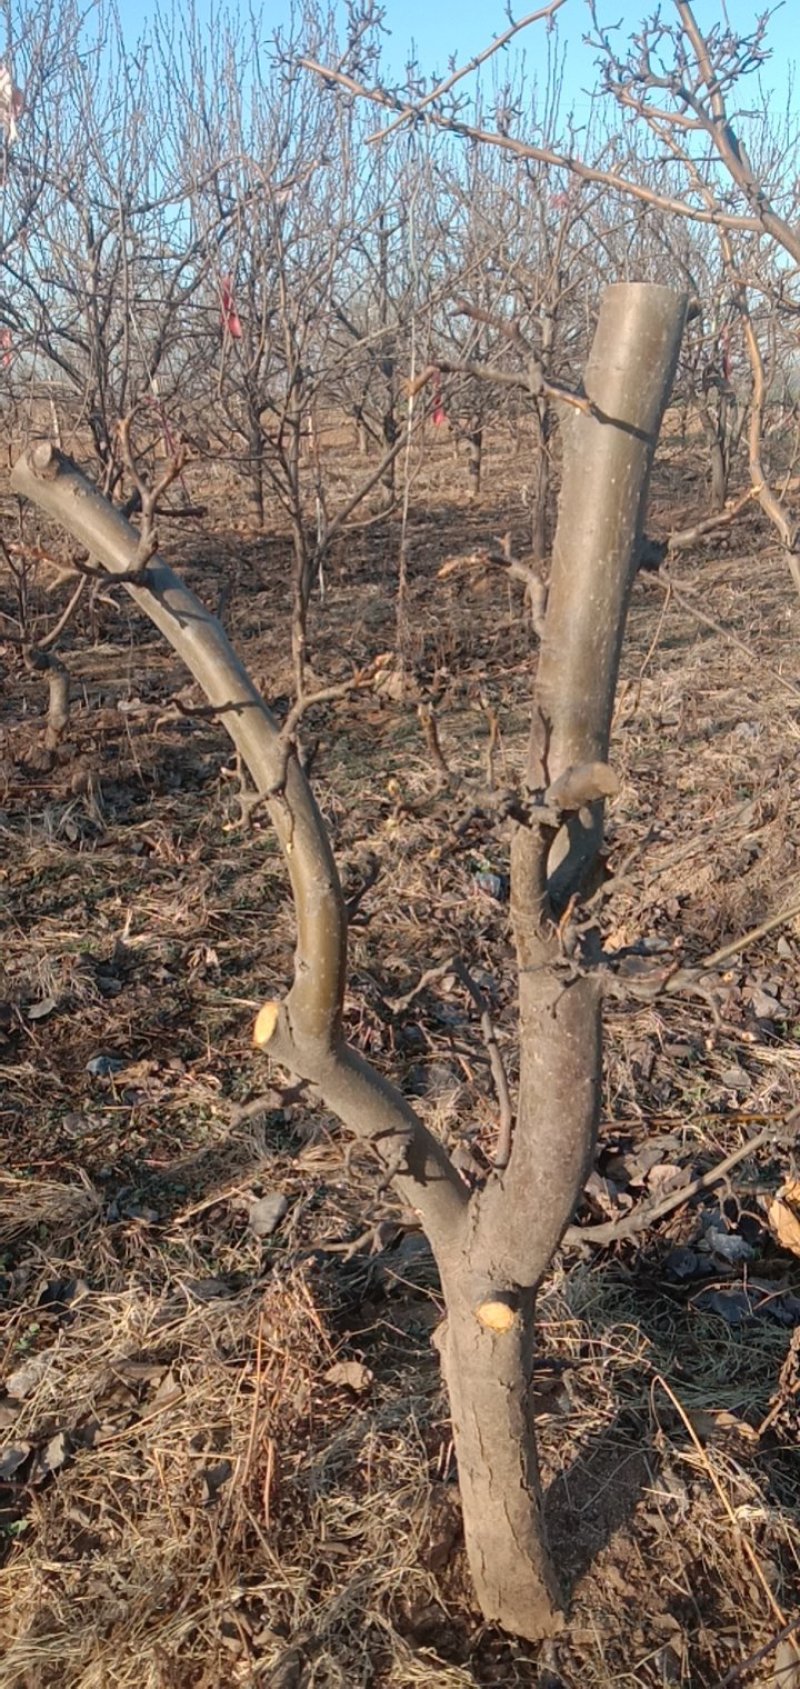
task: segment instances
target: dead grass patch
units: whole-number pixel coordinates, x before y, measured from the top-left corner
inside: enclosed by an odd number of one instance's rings
[[[24,760],[45,702],[28,679],[2,706],[3,973],[0,1222],[3,1378],[30,1386],[0,1400],[0,1680],[11,1689],[208,1689],[224,1683],[291,1689],[663,1686],[714,1689],[739,1665],[742,1685],[769,1681],[770,1661],[744,1666],[798,1609],[800,1552],[791,1326],[754,1312],[731,1324],[702,1293],[744,1298],[751,1279],[772,1284],[771,1301],[800,1296],[800,1266],[764,1235],[764,1205],[785,1176],[791,1146],[778,1144],[737,1168],[728,1186],[610,1254],[577,1248],[555,1267],[544,1301],[535,1394],[554,1539],[575,1591],[569,1630],[540,1654],[479,1625],[465,1579],[447,1418],[430,1338],[441,1312],[433,1263],[410,1218],[376,1190],[369,1160],[305,1103],[272,1094],[243,1122],[238,1107],[277,1077],[254,1067],[248,1037],[255,1007],[289,978],[294,933],[274,845],[264,825],[239,829],[226,742],[207,721],[182,719],[169,701],[185,682],[126,606],[100,608],[99,644],[66,651],[78,688],[68,756],[43,773]],[[604,922],[612,948],[647,943],[695,962],[788,905],[798,884],[797,710],[772,671],[796,672],[798,606],[754,524],[746,557],[718,548],[674,565],[682,584],[747,642],[750,657],[644,587],[635,589],[614,748],[623,787],[609,819],[609,868],[619,879]],[[446,977],[393,1011],[427,969],[459,950],[484,985],[514,1082],[514,996],[507,907],[485,880],[507,874],[507,845],[476,827],[455,841],[412,704],[367,698],[320,711],[306,726],[319,743],[314,778],[355,912],[348,1027],[362,1049],[403,1081],[448,1144],[491,1149],[498,1116],[471,1005]],[[725,965],[712,997],[610,1004],[601,1175],[656,1145],[665,1175],[711,1165],[768,1116],[784,1116],[800,1099],[799,921],[795,917]],[[420,476],[431,497],[410,526],[412,669],[437,707],[443,751],[455,772],[480,769],[487,746],[480,692],[501,708],[498,779],[512,779],[524,752],[530,659],[518,609],[433,580],[440,561],[511,527],[522,546],[528,519],[515,466],[498,450],[488,463],[486,503],[468,509],[438,445]],[[229,628],[272,698],[287,690],[285,543],[234,530],[221,507],[213,531],[179,543],[195,585],[213,599],[230,569]],[[311,632],[322,674],[391,645],[397,530],[390,522],[342,550]],[[694,1251],[714,1203],[721,1223],[755,1238],[753,1259],[691,1281],[671,1272],[672,1251]],[[661,513],[680,504],[681,444],[671,439],[656,490]],[[281,1193],[288,1207],[273,1236],[257,1239],[247,1224],[251,1203]],[[367,1370],[360,1392],[327,1376],[339,1360]],[[614,1176],[625,1200],[646,1194],[648,1174]]]

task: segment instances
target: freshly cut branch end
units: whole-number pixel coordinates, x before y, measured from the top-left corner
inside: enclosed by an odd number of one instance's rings
[[[518,1310],[510,1301],[497,1299],[485,1302],[479,1305],[475,1311],[478,1322],[487,1329],[499,1334],[505,1334],[513,1328],[518,1319]]]
[[[273,1001],[268,1001],[261,1008],[255,1022],[253,1034],[253,1041],[255,1045],[262,1048],[270,1042],[274,1034],[278,1022],[280,1011],[280,1004]]]

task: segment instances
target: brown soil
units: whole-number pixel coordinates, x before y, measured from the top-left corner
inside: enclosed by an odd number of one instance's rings
[[[45,688],[25,672],[8,684],[0,708],[2,886],[0,1251],[4,1396],[0,1401],[0,1684],[38,1689],[398,1686],[769,1685],[781,1631],[799,1609],[798,1351],[800,1259],[770,1232],[766,1210],[795,1165],[786,1135],[741,1161],[727,1181],[623,1245],[565,1249],[543,1296],[538,1411],[554,1548],[574,1596],[565,1635],[540,1652],[480,1625],[463,1568],[452,1450],[431,1335],[441,1313],[435,1270],[423,1240],[334,1121],[281,1091],[250,1046],[254,1012],[290,981],[293,925],[277,850],[264,820],[239,825],[235,773],[222,729],[187,709],[201,701],[120,591],[63,641],[75,695],[68,741],[54,757],[42,751]],[[751,516],[672,565],[678,587],[745,645],[732,644],[643,576],[635,586],[612,755],[623,785],[609,816],[609,870],[619,881],[602,914],[607,946],[657,945],[666,957],[699,962],[786,910],[787,919],[710,970],[704,995],[611,1000],[599,1175],[578,1218],[589,1225],[707,1168],[800,1103],[798,728],[800,610],[759,519]],[[488,991],[513,1080],[514,984],[506,905],[476,876],[508,869],[504,838],[453,829],[461,811],[457,783],[443,791],[416,716],[419,696],[436,703],[442,749],[455,777],[485,758],[487,697],[502,722],[498,778],[510,778],[523,757],[531,657],[519,598],[467,574],[436,582],[439,565],[506,532],[525,550],[524,460],[490,447],[482,503],[467,504],[465,467],[430,440],[414,483],[407,539],[412,598],[406,664],[414,685],[319,708],[303,735],[354,913],[348,1015],[353,1040],[408,1087],[446,1142],[491,1147],[497,1114],[474,1008],[447,974],[397,1009],[423,973],[458,950]],[[231,488],[192,487],[209,505],[203,524],[163,525],[162,548],[213,605],[270,699],[288,699],[288,544],[230,525]],[[393,647],[399,525],[391,519],[340,545],[311,632],[314,671],[327,682]],[[657,535],[702,513],[702,468],[670,432],[656,474],[649,530]],[[271,1237],[257,1238],[248,1221],[255,1200],[275,1193],[288,1205]],[[66,599],[41,568],[30,588],[44,628]],[[744,1262],[714,1252],[708,1228],[748,1246]],[[2,578],[0,607],[13,627],[14,591]]]

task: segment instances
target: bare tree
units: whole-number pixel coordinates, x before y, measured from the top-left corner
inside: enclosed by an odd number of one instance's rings
[[[290,724],[281,732],[213,619],[150,547],[153,494],[143,497],[143,528],[137,534],[51,445],[33,448],[17,463],[12,481],[103,561],[181,654],[234,741],[254,782],[254,799],[267,803],[284,852],[298,918],[294,981],[284,1000],[265,1003],[255,1025],[257,1046],[308,1084],[347,1127],[368,1143],[405,1201],[418,1211],[438,1261],[447,1315],[438,1340],[450,1399],[467,1545],[477,1596],[486,1617],[523,1636],[537,1639],[561,1627],[562,1594],[548,1553],[533,1422],[530,1411],[536,1293],[574,1208],[591,1160],[600,1097],[602,974],[594,926],[580,915],[580,899],[591,894],[602,836],[604,798],[616,788],[608,762],[612,710],[629,594],[637,563],[649,471],[678,353],[686,299],[663,287],[615,286],[606,294],[585,376],[585,401],[568,426],[563,495],[532,712],[530,747],[522,785],[504,804],[512,832],[512,913],[519,969],[520,1084],[516,1120],[495,1161],[471,1188],[400,1092],[347,1043],[343,1026],[348,934],[342,894],[325,828],[293,749]]]
[[[139,57],[126,51],[113,11],[103,5],[95,12],[95,31],[61,61],[24,118],[17,169],[23,180],[38,183],[35,224],[30,237],[2,256],[4,299],[0,314],[13,336],[15,391],[29,406],[29,427],[41,426],[43,401],[56,406],[62,427],[77,441],[90,440],[111,493],[121,488],[124,471],[116,425],[135,408],[148,420],[152,452],[170,451],[176,396],[185,389],[194,351],[189,318],[214,249],[214,237],[196,239],[187,220],[188,190],[181,137],[175,123],[167,84],[149,76],[149,46],[142,42]],[[71,22],[77,39],[82,21],[75,13]],[[56,41],[62,25],[52,20]]]
[[[737,33],[726,20],[703,33],[689,0],[674,0],[675,22],[657,12],[632,39],[629,53],[618,53],[611,30],[602,27],[599,4],[592,0],[595,42],[604,67],[604,87],[630,119],[632,128],[615,136],[610,156],[594,160],[560,141],[521,132],[525,113],[511,111],[509,121],[482,121],[457,91],[464,77],[535,20],[558,9],[551,6],[516,23],[481,53],[422,97],[412,89],[394,89],[362,75],[359,63],[324,67],[310,55],[305,62],[312,71],[392,115],[371,138],[375,144],[423,118],[430,128],[576,178],[630,199],[652,215],[715,231],[749,362],[751,391],[747,420],[748,465],[753,496],[775,528],[794,583],[800,591],[798,526],[769,468],[765,450],[765,414],[770,383],[757,314],[753,312],[751,290],[793,315],[796,311],[796,266],[800,260],[796,125],[777,134],[763,110],[756,123],[731,113],[729,104],[742,80],[760,69],[768,57],[769,12],[759,17],[750,33]],[[648,157],[641,143],[649,130],[655,143]],[[772,255],[765,267],[764,249]],[[729,516],[744,506],[738,501]]]

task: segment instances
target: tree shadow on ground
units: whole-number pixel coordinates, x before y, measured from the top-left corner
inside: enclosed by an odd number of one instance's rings
[[[655,1484],[659,1458],[647,1441],[645,1425],[632,1413],[622,1413],[601,1431],[578,1446],[568,1467],[552,1481],[546,1490],[544,1504],[546,1527],[553,1557],[567,1592],[571,1593],[618,1530],[630,1520],[644,1493]]]

